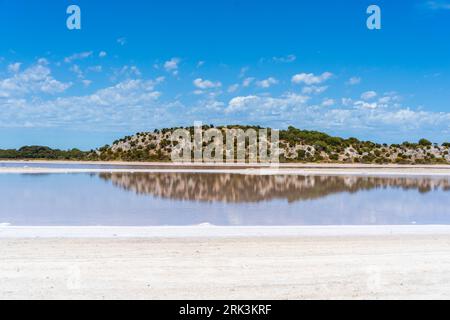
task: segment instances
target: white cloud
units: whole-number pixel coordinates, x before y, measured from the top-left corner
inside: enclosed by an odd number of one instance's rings
[[[19,126],[23,127],[27,124],[37,127],[57,127],[61,126],[78,128],[83,127],[92,130],[108,127],[123,127],[125,122],[129,127],[139,124],[151,123],[162,112],[156,103],[162,94],[154,89],[160,80],[126,80],[113,86],[98,90],[92,94],[83,96],[63,97],[47,100],[35,100],[28,97],[21,99],[9,99],[2,102],[5,112],[0,115],[0,126],[4,127]],[[85,81],[85,85],[90,84]]]
[[[93,52],[91,51],[86,52],[76,53],[70,56],[65,58],[63,62],[70,63],[77,60],[82,60],[92,56]]]
[[[164,63],[164,68],[167,72],[171,72],[173,75],[177,75],[178,73],[179,63],[182,61],[178,58],[175,57],[169,60]]]
[[[222,86],[221,82],[213,82],[209,80],[204,80],[200,78],[198,78],[194,80],[193,83],[196,87],[203,90],[208,89],[217,88]]]
[[[115,70],[112,79],[114,81],[120,79],[129,79],[142,76],[142,74],[140,70],[137,66],[131,65],[132,66],[126,65],[119,69]]]
[[[285,127],[289,125],[328,132],[362,135],[372,134],[379,138],[389,133],[398,138],[403,131],[406,138],[412,132],[417,135],[432,134],[438,137],[447,137],[450,133],[450,112],[435,112],[411,109],[400,105],[394,93],[386,93],[378,99],[369,102],[342,97],[342,104],[336,106],[336,100],[332,99],[317,100],[316,98],[289,92],[276,97],[261,95],[236,96],[224,102],[211,95],[199,97],[199,100],[188,106],[176,99],[168,102],[159,100],[161,93],[154,88],[165,79],[161,78],[149,81],[141,79],[129,79],[87,95],[68,97],[61,96],[56,98],[43,95],[34,96],[38,93],[57,92],[65,89],[56,84],[49,71],[45,71],[46,67],[37,65],[33,71],[26,70],[6,79],[0,79],[0,104],[2,108],[0,115],[0,127],[59,127],[92,130],[129,129],[134,131],[145,130],[151,127],[160,127],[162,122],[167,126],[176,126],[200,119],[205,123],[255,123],[276,127]]]
[[[382,97],[378,99],[378,102],[382,104],[386,104],[392,101],[392,97],[386,96],[384,97]]]
[[[356,85],[361,83],[362,79],[359,77],[351,77],[347,82],[348,85]]]
[[[159,84],[164,82],[166,79],[164,76],[159,76],[161,77],[157,77],[154,82],[156,83],[154,84]]]
[[[324,104],[316,105],[309,102],[309,97],[292,94],[286,94],[279,97],[269,97],[252,95],[236,97],[230,100],[224,110],[226,116],[220,121],[225,122],[236,122],[236,118],[242,123],[248,123],[258,118],[258,124],[272,126],[284,126],[293,125],[299,127],[329,132],[331,131],[365,135],[369,132],[379,138],[392,134],[391,138],[403,133],[409,134],[412,129],[417,135],[431,134],[430,130],[444,138],[450,134],[450,113],[415,110],[395,104],[389,104],[389,107],[380,107],[376,102],[370,103],[363,101],[353,102],[350,98],[345,98],[347,107],[329,108],[331,101],[324,100]]]
[[[333,74],[329,72],[325,72],[317,76],[312,73],[306,74],[308,73],[303,73],[294,75],[292,78],[292,82],[296,84],[305,83],[303,84],[310,85],[320,84],[330,79],[333,75]]]
[[[341,101],[342,105],[347,107],[353,104],[353,100],[350,98],[342,98]]]
[[[277,63],[290,63],[294,62],[297,58],[294,54],[290,54],[290,55],[279,57],[273,57],[272,60]]]
[[[204,101],[203,105],[204,109],[208,111],[209,112],[213,111],[214,112],[222,112],[223,108],[225,104],[222,102],[211,99]]]
[[[225,113],[238,113],[247,112],[251,115],[275,115],[286,110],[304,105],[308,101],[309,97],[290,93],[288,93],[278,98],[268,97],[251,95],[247,96],[239,96],[230,100],[225,110]]]
[[[87,87],[91,85],[92,83],[92,81],[90,80],[85,79],[83,80],[82,81],[83,85]]]
[[[75,64],[71,66],[69,70],[77,75],[78,78],[84,78],[84,75],[81,69],[78,65]]]
[[[308,87],[303,87],[302,92],[304,94],[320,94],[324,92],[328,89],[328,86],[306,86]]]
[[[370,100],[376,97],[377,95],[378,94],[374,91],[368,91],[361,94],[361,99],[362,99],[366,101]]]
[[[103,58],[107,56],[107,52],[103,51],[100,51],[98,56],[101,58]]]
[[[366,109],[376,109],[378,108],[378,104],[375,102],[370,103],[365,101],[357,101],[353,103],[355,104],[354,105],[359,108]]]
[[[239,96],[232,99],[231,99],[226,109],[227,113],[243,111],[244,110],[249,106],[253,106],[261,99],[257,96]]]
[[[272,77],[269,77],[269,78],[259,81],[256,82],[256,85],[261,88],[269,88],[273,85],[275,85],[279,83],[280,82],[276,79]]]
[[[0,80],[0,97],[4,98],[19,97],[31,94],[37,94],[41,93],[50,94],[61,93],[72,85],[69,83],[63,83],[53,78],[51,74],[51,70],[45,66],[37,64],[24,70],[24,71],[16,73],[11,77]]]
[[[335,104],[335,100],[331,99],[325,99],[322,103],[321,105],[325,107],[329,107],[334,105]]]
[[[12,73],[16,73],[19,72],[21,65],[21,63],[17,62],[15,63],[9,64],[8,67],[8,71]]]
[[[234,84],[229,86],[227,91],[230,93],[232,93],[236,92],[239,88],[239,84]]]
[[[393,106],[398,106],[401,98],[397,94],[396,92],[387,92],[389,93],[385,93],[384,96],[380,97],[378,100],[378,106],[381,107],[386,107],[390,105]]]
[[[43,65],[49,65],[49,61],[45,58],[39,58],[37,62],[38,64]]]
[[[244,79],[242,85],[244,87],[248,87],[252,84],[251,83],[256,79],[252,77],[247,77],[249,78]]]

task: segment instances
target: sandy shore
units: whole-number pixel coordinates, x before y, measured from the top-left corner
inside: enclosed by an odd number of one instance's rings
[[[387,236],[305,237],[199,238],[107,239],[70,238],[60,239],[33,239],[3,238],[0,242],[0,299],[7,299],[67,299],[296,299],[436,299],[450,299],[450,235],[397,235]]]

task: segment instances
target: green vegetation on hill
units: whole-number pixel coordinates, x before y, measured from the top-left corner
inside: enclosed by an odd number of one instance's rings
[[[375,143],[370,141],[361,141],[356,138],[346,138],[334,137],[322,132],[315,131],[301,130],[290,126],[287,130],[280,130],[280,136],[281,162],[319,162],[383,164],[395,163],[400,164],[446,164],[450,163],[449,149],[450,143],[445,143],[440,146],[422,138],[418,143],[408,142],[393,145]],[[114,142],[113,145],[100,148],[96,153],[101,160],[146,161],[169,161],[172,145],[170,138],[171,132],[178,128],[166,128],[149,132],[140,132],[133,136],[128,136]],[[263,128],[259,126],[247,126],[233,125],[228,127],[219,126],[214,128],[221,130],[230,129],[257,130]],[[181,128],[189,131],[193,137],[194,127]],[[204,125],[203,130],[215,127],[211,125]]]
[[[43,146],[25,146],[17,150],[13,149],[5,150],[0,150],[0,159],[9,159],[13,160],[22,159],[38,159],[61,160],[80,160],[87,159],[90,153],[81,151],[77,149],[67,150],[67,151],[55,149]]]
[[[400,144],[381,144],[368,141],[361,141],[356,138],[346,138],[334,137],[322,132],[302,130],[290,126],[288,130],[280,130],[280,147],[281,153],[280,162],[315,162],[393,164],[450,164],[450,143],[446,142],[441,145],[435,144],[425,139],[421,139],[417,142],[404,142]],[[114,141],[112,145],[106,145],[94,151],[85,152],[75,149],[65,151],[36,146],[24,147],[17,150],[0,150],[0,159],[38,159],[61,160],[141,161],[170,161],[170,157],[173,146],[170,138],[173,131],[177,129],[185,129],[190,131],[193,137],[194,127],[157,129],[152,132],[140,132],[132,136],[128,136]],[[214,128],[224,131],[228,129],[258,130],[263,128],[258,126],[244,126],[234,125],[225,127],[219,126]],[[203,130],[215,127],[212,125],[204,125]]]

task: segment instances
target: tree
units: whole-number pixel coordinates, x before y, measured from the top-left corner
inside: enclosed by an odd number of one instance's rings
[[[430,146],[433,144],[430,141],[424,138],[419,140],[419,145],[422,146]]]

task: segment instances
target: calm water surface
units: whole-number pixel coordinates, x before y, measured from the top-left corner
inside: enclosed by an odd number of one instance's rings
[[[80,226],[155,226],[168,225],[177,226],[202,224],[246,226],[339,225],[450,224],[450,178],[326,176],[256,176],[231,174],[185,173],[77,173],[73,174],[0,174],[0,222],[18,226],[55,226],[59,225]]]

